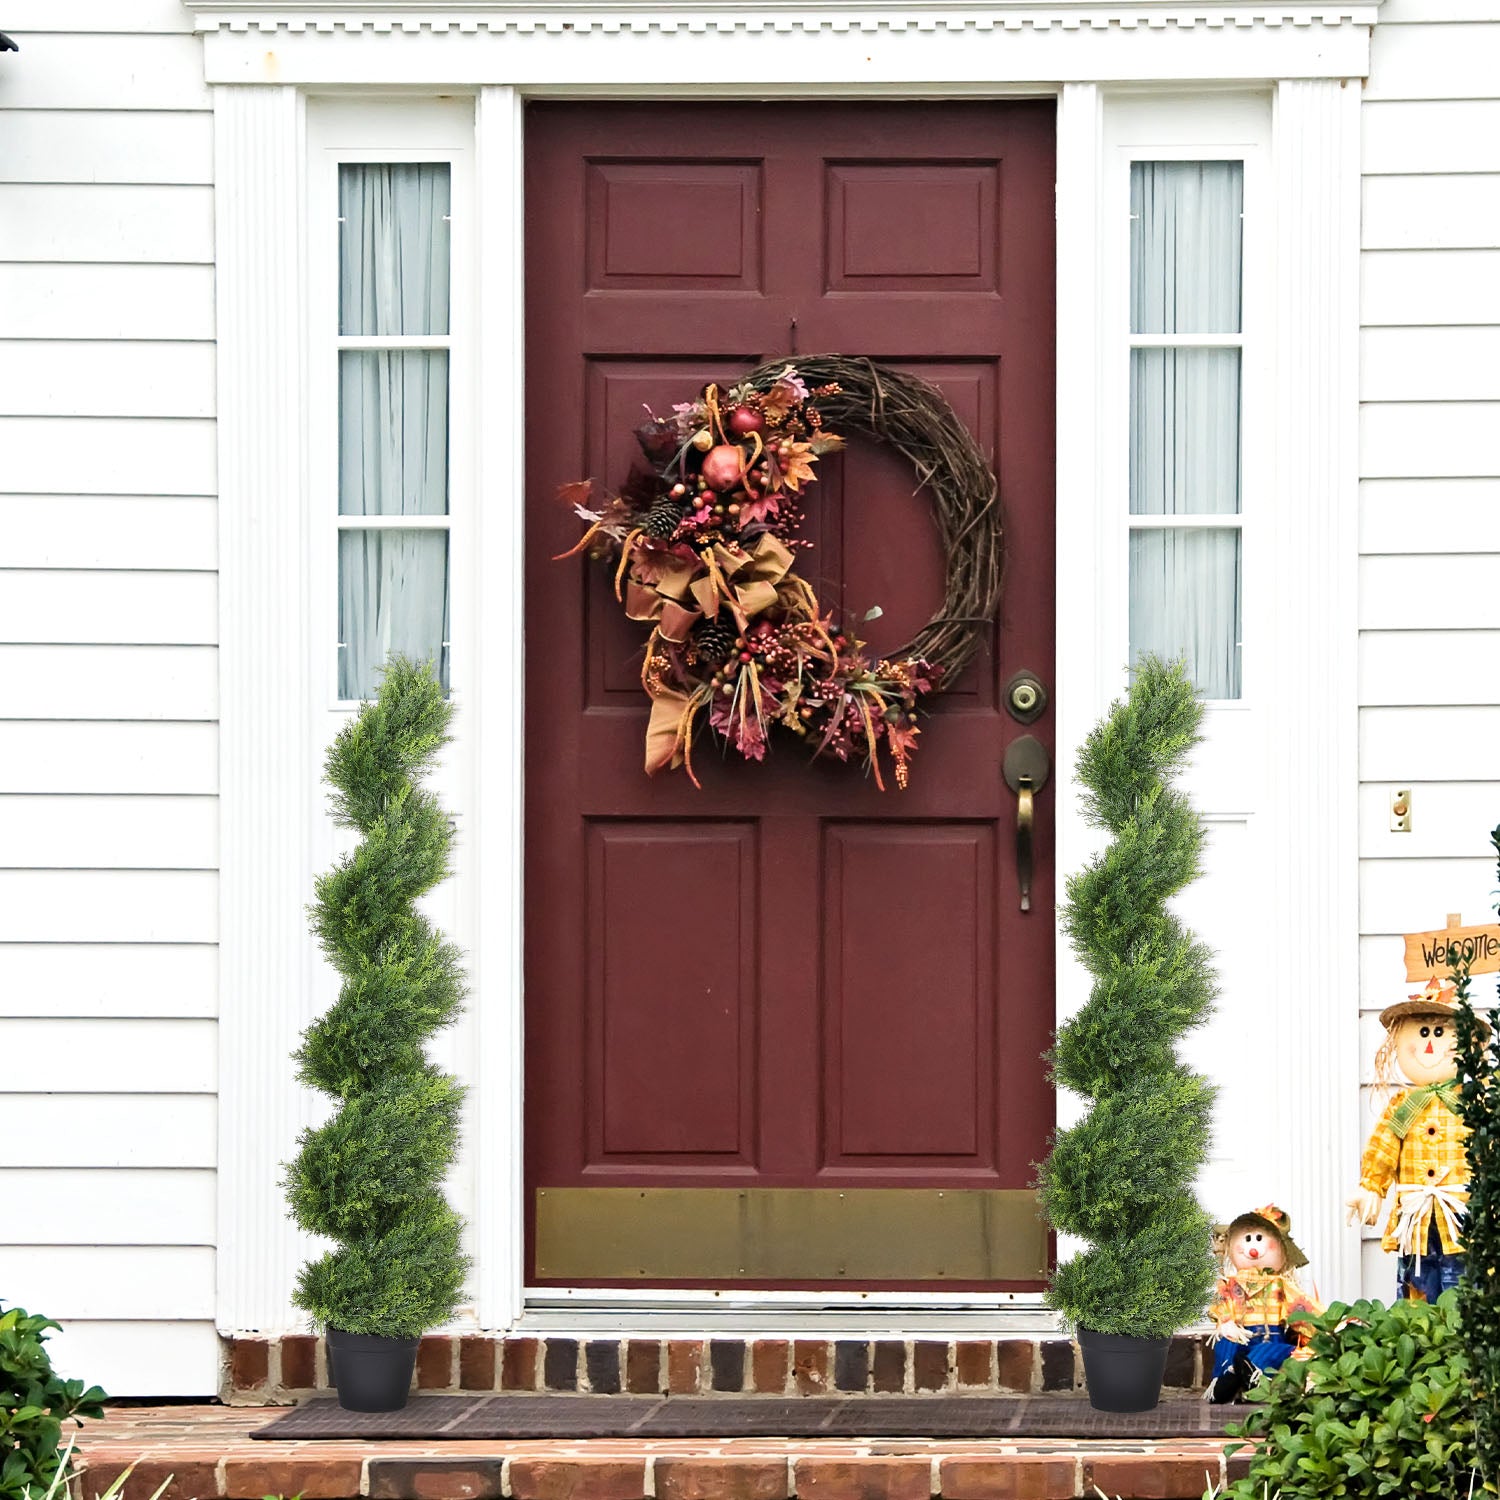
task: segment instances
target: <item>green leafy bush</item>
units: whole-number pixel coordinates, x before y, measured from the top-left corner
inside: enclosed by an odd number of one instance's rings
[[[1462,1096],[1461,1113],[1470,1131],[1466,1146],[1470,1177],[1465,1242],[1465,1274],[1458,1291],[1462,1336],[1469,1360],[1475,1427],[1475,1460],[1489,1492],[1500,1489],[1500,1123],[1500,1009],[1489,1010],[1490,1035],[1487,1046],[1471,1005],[1468,966],[1450,949],[1459,991],[1458,1070]],[[1492,831],[1491,844],[1500,858],[1500,829]]]
[[[105,1393],[96,1386],[86,1388],[81,1380],[65,1380],[54,1372],[45,1344],[49,1330],[61,1328],[56,1322],[15,1307],[6,1310],[0,1305],[0,1500],[38,1500],[59,1484],[66,1482],[71,1450],[59,1452],[65,1422],[102,1417]]]
[[[1460,1336],[1457,1293],[1449,1291],[1435,1304],[1401,1301],[1390,1307],[1374,1301],[1332,1305],[1315,1324],[1309,1361],[1290,1361],[1251,1397],[1259,1403],[1236,1434],[1261,1442],[1248,1476],[1227,1487],[1226,1500],[1311,1500],[1337,1496],[1353,1500],[1391,1496],[1457,1500],[1470,1494],[1473,1418],[1469,1395],[1469,1367]]]
[[[1210,953],[1166,908],[1167,900],[1199,874],[1202,824],[1184,795],[1170,785],[1198,738],[1202,709],[1182,668],[1149,658],[1141,663],[1126,701],[1117,702],[1084,744],[1078,769],[1087,820],[1111,834],[1109,846],[1068,882],[1062,921],[1093,982],[1089,1001],[1059,1033],[1052,1063],[1059,1082],[1094,1101],[1089,1115],[1057,1136],[1038,1183],[1048,1216],[1056,1228],[1092,1241],[1091,1246],[1056,1269],[1047,1299],[1074,1324],[1098,1332],[1161,1338],[1201,1315],[1215,1279],[1210,1225],[1191,1189],[1209,1147],[1213,1089],[1176,1059],[1176,1045],[1186,1031],[1207,1019],[1216,993]]]
[[[326,758],[334,820],[363,834],[361,843],[318,880],[311,919],[324,951],[344,980],[336,1004],[306,1031],[297,1059],[301,1081],[337,1098],[343,1107],[324,1125],[304,1132],[284,1181],[292,1214],[301,1227],[341,1243],[302,1269],[295,1297],[322,1324],[348,1332],[410,1338],[448,1319],[460,1298],[469,1262],[461,1250],[462,1222],[443,1198],[441,1184],[456,1155],[463,1091],[456,1081],[427,1062],[426,1039],[458,1017],[465,993],[460,954],[415,908],[416,900],[450,874],[451,824],[433,795],[418,785],[448,737],[451,709],[430,669],[395,657],[385,671],[378,696],[340,731]]]

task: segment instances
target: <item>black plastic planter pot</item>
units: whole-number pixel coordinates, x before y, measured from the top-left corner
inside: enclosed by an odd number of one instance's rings
[[[1151,1410],[1159,1403],[1170,1339],[1099,1333],[1079,1326],[1077,1336],[1082,1353],[1090,1405],[1096,1410],[1121,1413]]]
[[[419,1339],[350,1333],[329,1327],[325,1330],[329,1361],[330,1378],[336,1389],[340,1406],[349,1411],[380,1412],[400,1410],[407,1404]]]

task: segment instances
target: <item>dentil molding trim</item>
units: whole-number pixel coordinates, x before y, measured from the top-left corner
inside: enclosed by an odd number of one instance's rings
[[[1096,0],[994,0],[983,6],[956,7],[928,0],[867,0],[850,5],[837,0],[811,7],[782,0],[763,0],[754,10],[716,0],[660,0],[646,9],[623,0],[598,0],[586,5],[540,3],[514,4],[485,0],[289,0],[183,0],[199,31],[314,33],[368,33],[393,36],[418,33],[645,31],[813,31],[943,30],[980,31],[1249,29],[1373,25],[1380,2],[1331,4],[1324,0],[1287,0],[1271,6],[1212,2],[1185,6],[1177,0],[1138,0],[1133,4],[1101,4]]]
[[[214,84],[289,84],[312,89],[514,86],[525,95],[744,96],[903,95],[919,84],[924,95],[1054,91],[1059,82],[1264,84],[1280,78],[1359,78],[1366,75],[1378,0],[1196,0],[991,0],[987,5],[939,0],[762,0],[751,8],[711,0],[361,0],[183,0],[204,39],[206,80]]]

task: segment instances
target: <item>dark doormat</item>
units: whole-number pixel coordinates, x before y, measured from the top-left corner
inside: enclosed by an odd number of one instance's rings
[[[391,1413],[349,1413],[331,1398],[312,1399],[251,1434],[256,1439],[458,1440],[744,1437],[1045,1438],[1126,1438],[1219,1437],[1246,1409],[1213,1405],[1188,1397],[1167,1398],[1153,1411],[1133,1414],[1097,1413],[1083,1396],[828,1398],[641,1398],[561,1394],[538,1395],[414,1396],[405,1409]]]

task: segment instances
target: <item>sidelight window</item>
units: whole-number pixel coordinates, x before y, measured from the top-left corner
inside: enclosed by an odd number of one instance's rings
[[[450,165],[445,162],[346,162],[339,165],[338,412],[338,698],[349,701],[374,697],[382,665],[393,652],[433,663],[445,687],[449,680],[450,500],[449,467],[450,346]]]
[[[1242,161],[1133,161],[1130,184],[1129,612],[1131,659],[1148,652],[1185,659],[1197,689],[1207,699],[1237,699],[1241,696],[1242,548],[1241,442],[1243,179]]]

